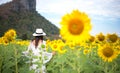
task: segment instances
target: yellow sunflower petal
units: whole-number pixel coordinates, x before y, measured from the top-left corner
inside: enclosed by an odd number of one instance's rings
[[[91,25],[90,20],[86,14],[78,11],[79,10],[74,10],[71,14],[67,14],[64,16],[63,17],[61,23],[60,21],[61,25],[60,33],[63,39],[67,41],[71,41],[80,42],[85,40],[89,38],[89,32],[91,28]]]
[[[112,62],[114,58],[115,59],[118,55],[118,53],[114,48],[114,47],[107,44],[104,45],[100,48],[98,50],[98,54],[103,60],[108,62]]]

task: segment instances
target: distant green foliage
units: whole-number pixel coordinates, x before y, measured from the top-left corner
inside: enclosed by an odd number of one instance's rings
[[[0,36],[2,36],[8,29],[12,28],[16,30],[17,32],[18,38],[24,39],[28,39],[32,38],[32,34],[35,30],[37,28],[43,28],[43,30],[47,33],[47,37],[50,37],[52,35],[58,35],[59,33],[59,29],[49,21],[45,18],[36,12],[32,12],[28,11],[24,12],[20,12],[10,11],[10,12],[5,18],[5,15],[0,15]]]

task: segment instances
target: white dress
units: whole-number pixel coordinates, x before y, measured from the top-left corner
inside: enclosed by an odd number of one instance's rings
[[[28,45],[28,50],[24,52],[23,52],[25,56],[29,57],[30,60],[26,63],[31,63],[30,70],[34,70],[35,72],[36,73],[45,73],[46,71],[45,72],[46,69],[45,64],[50,61],[50,60],[52,57],[52,53],[50,53],[46,52],[45,43],[45,41],[43,41],[43,44],[39,44],[37,48],[34,48],[36,47],[32,44],[34,43],[30,43],[29,47]]]

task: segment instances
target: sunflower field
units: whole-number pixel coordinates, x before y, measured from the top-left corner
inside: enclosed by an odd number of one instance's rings
[[[47,51],[50,52],[54,51],[56,53],[55,54],[52,58],[46,65],[46,69],[47,73],[120,73],[120,37],[115,33],[109,33],[106,35],[105,35],[101,32],[94,36],[90,34],[92,27],[91,21],[87,14],[78,10],[73,10],[71,13],[64,15],[60,23],[61,26],[60,31],[60,35],[61,39],[53,40],[46,40],[46,46],[45,46]],[[13,29],[11,29],[6,32],[5,32],[4,36],[0,37],[0,73],[36,73],[32,70],[29,70],[30,64],[29,64],[25,62],[30,60],[29,58],[24,56],[22,52],[26,50],[28,47],[30,40],[24,40],[16,39],[17,35],[15,30]]]

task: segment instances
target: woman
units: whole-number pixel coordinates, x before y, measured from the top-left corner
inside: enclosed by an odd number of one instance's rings
[[[55,54],[54,52],[52,53],[50,53],[46,52],[45,43],[44,39],[43,41],[43,36],[47,35],[42,31],[44,30],[40,29],[36,29],[36,32],[32,34],[34,35],[32,36],[36,37],[33,39],[28,47],[28,50],[25,52],[24,53],[28,58],[29,56],[30,61],[27,63],[30,63],[30,70],[34,70],[35,72],[36,73],[45,73],[46,68],[45,65],[48,61],[51,61],[49,60],[53,57],[51,56]]]

